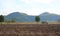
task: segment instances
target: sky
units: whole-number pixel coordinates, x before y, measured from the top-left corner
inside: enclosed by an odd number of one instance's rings
[[[0,15],[7,15],[11,13],[16,12],[25,13],[29,15],[38,15],[42,13],[47,12],[51,13],[58,14],[60,15],[60,0],[0,0]]]

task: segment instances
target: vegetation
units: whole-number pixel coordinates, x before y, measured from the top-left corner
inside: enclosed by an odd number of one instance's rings
[[[1,24],[9,24],[16,23],[16,21],[14,20],[3,20],[5,21]]]
[[[40,17],[38,16],[36,16],[35,19],[36,22],[39,22],[40,21]]]
[[[2,15],[0,15],[0,22],[4,22],[4,16]]]
[[[41,22],[43,24],[48,24],[48,22],[43,22],[45,21]]]

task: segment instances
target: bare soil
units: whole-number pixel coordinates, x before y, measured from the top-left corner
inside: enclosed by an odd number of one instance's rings
[[[0,36],[60,36],[60,24],[0,24]]]

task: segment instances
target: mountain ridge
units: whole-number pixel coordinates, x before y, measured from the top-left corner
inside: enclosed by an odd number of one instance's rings
[[[30,21],[32,22],[34,18],[34,16],[28,16],[27,14],[24,13],[15,12],[8,15],[7,16],[5,16],[5,20],[13,20],[13,19],[16,20],[17,22],[27,22],[27,21],[30,22]],[[31,21],[32,20],[32,21]]]
[[[35,16],[28,15],[24,13],[15,12],[10,14],[9,13],[6,17],[5,15],[5,20],[13,20],[13,19],[17,21],[18,22],[35,22]],[[45,12],[39,15],[40,16],[40,20],[43,21],[56,21],[60,20],[60,15],[48,13],[49,12]]]

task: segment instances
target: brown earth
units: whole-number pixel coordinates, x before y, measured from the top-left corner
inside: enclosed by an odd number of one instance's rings
[[[1,24],[0,27],[0,36],[60,36],[60,24]]]

